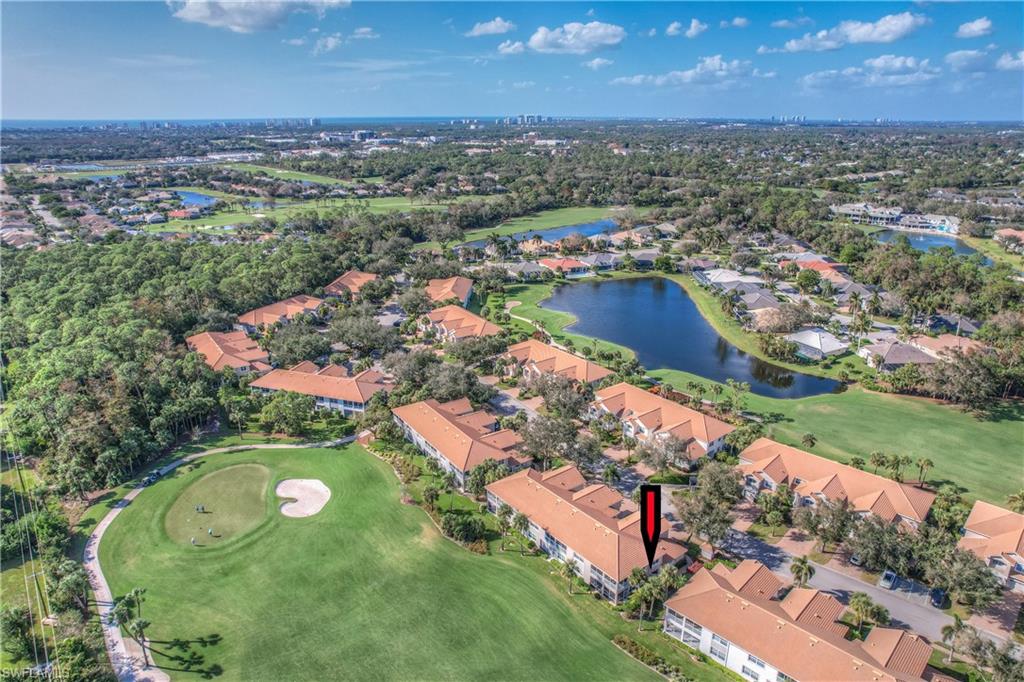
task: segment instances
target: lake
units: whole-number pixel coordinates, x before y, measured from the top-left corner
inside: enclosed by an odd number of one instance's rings
[[[883,243],[891,242],[899,235],[906,236],[912,247],[917,250],[926,252],[934,248],[945,247],[951,247],[957,255],[971,255],[977,252],[955,236],[937,233],[914,232],[890,230],[883,230],[872,235],[879,241]]]
[[[503,238],[511,238],[517,241],[525,241],[539,234],[547,241],[553,242],[573,234],[581,234],[586,237],[602,234],[615,232],[620,229],[617,223],[611,219],[603,219],[597,221],[537,230],[528,230],[507,235]],[[468,242],[462,246],[483,247],[488,243],[488,239],[480,239]]]
[[[184,207],[206,207],[211,206],[217,201],[217,197],[201,193],[189,191],[176,191],[175,193],[179,196]]]
[[[614,342],[633,349],[642,365],[647,369],[668,368],[686,371],[722,383],[729,378],[750,383],[752,393],[775,398],[798,398],[834,392],[839,388],[839,382],[792,371],[762,360],[741,351],[719,335],[701,313],[682,287],[670,280],[658,277],[628,279],[584,280],[555,288],[552,297],[542,302],[542,307],[574,314],[577,320],[568,330]]]

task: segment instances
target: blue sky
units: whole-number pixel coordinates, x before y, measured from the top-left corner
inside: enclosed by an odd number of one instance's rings
[[[4,2],[2,6],[2,118],[194,118],[296,116],[486,116],[525,113],[565,116],[763,117],[771,115],[932,120],[1020,120],[1024,115],[1023,3],[774,3],[538,3],[260,2],[187,2]]]

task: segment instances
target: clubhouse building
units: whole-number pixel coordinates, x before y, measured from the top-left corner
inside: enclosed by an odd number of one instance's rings
[[[527,534],[543,552],[561,561],[575,560],[577,573],[598,593],[615,604],[628,598],[631,588],[628,579],[634,568],[648,569],[640,528],[640,513],[635,504],[607,485],[588,482],[573,464],[546,472],[526,469],[486,486],[488,511],[496,513],[502,504],[507,504],[516,513],[522,513],[530,520]],[[686,553],[686,547],[663,537],[658,545],[651,573],[681,561]]]
[[[642,442],[656,439],[674,437],[685,443],[690,460],[696,460],[703,456],[713,456],[725,446],[725,436],[735,430],[733,426],[725,422],[627,383],[623,382],[597,391],[588,413],[591,418],[599,418],[605,414],[611,414],[620,422],[625,435]]]
[[[810,682],[831,680],[849,682],[909,682],[923,679],[933,649],[926,639],[909,631],[879,626],[873,627],[864,641],[846,640],[847,626],[838,622],[845,608],[835,597],[814,589],[794,587],[781,599],[776,598],[784,584],[759,561],[745,560],[733,570],[720,563],[710,570],[703,568],[667,602],[663,627],[666,634],[707,655],[745,679],[757,682]]]
[[[444,403],[431,399],[391,409],[394,419],[407,439],[426,455],[436,460],[444,470],[454,474],[459,489],[464,489],[470,471],[487,459],[504,463],[512,472],[530,464],[531,459],[516,450],[522,439],[515,431],[500,428],[496,418],[483,410],[474,410],[468,399],[463,398]]]
[[[784,484],[793,490],[795,506],[814,506],[824,501],[835,502],[846,499],[854,511],[863,514],[873,513],[890,522],[898,522],[915,530],[924,521],[935,497],[934,493],[821,457],[762,437],[756,440],[739,454],[739,469],[744,478],[744,493],[747,498],[753,500],[764,491],[773,491]]]
[[[250,389],[263,395],[271,395],[279,391],[292,392],[315,397],[315,408],[339,411],[348,416],[364,412],[367,404],[375,393],[391,390],[394,385],[378,372],[367,370],[350,377],[345,369],[336,365],[329,365],[321,369],[313,363],[307,361],[288,369],[276,369],[249,384]]]
[[[545,374],[560,376],[584,384],[595,384],[613,373],[609,369],[571,353],[534,339],[529,339],[520,343],[510,346],[503,357],[510,362],[505,371],[510,376],[520,375],[527,379],[533,379]]]

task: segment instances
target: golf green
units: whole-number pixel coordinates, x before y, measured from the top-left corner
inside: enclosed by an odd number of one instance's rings
[[[442,537],[420,508],[401,504],[399,486],[390,468],[357,445],[339,449],[258,450],[214,455],[191,463],[142,492],[114,521],[100,544],[100,560],[115,596],[137,586],[148,589],[141,613],[148,622],[155,661],[177,681],[213,676],[223,680],[465,680],[486,678],[508,680],[654,680],[658,676],[614,647],[599,623],[585,617],[563,597],[564,588],[525,568],[510,555],[476,556]],[[273,482],[289,478],[317,478],[332,490],[332,501],[319,514],[301,519],[271,513],[256,528],[228,543],[198,550],[171,538],[164,523],[165,515],[191,486],[240,472],[239,465],[267,467]]]
[[[270,479],[270,470],[261,464],[240,464],[212,472],[202,477],[184,489],[170,507],[165,517],[165,526],[168,536],[181,544],[202,547],[213,546],[254,529],[268,516],[267,503],[267,491]]]

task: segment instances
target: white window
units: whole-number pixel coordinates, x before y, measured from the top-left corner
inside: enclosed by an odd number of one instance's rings
[[[750,668],[745,665],[741,669],[742,674],[748,678],[752,680],[759,680],[759,674]]]
[[[725,640],[716,634],[712,635],[712,641],[710,649],[711,655],[723,662],[727,659],[729,647],[729,643]]]
[[[748,662],[752,663],[758,667],[763,668],[765,667],[765,663],[761,660],[751,654],[748,654]]]

